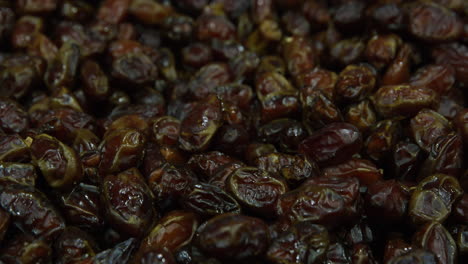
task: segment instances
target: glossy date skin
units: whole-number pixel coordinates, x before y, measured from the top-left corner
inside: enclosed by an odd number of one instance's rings
[[[260,219],[243,215],[229,214],[223,214],[212,219],[201,225],[197,231],[198,234],[196,242],[200,249],[210,255],[225,259],[235,258],[236,259],[246,259],[263,254],[267,250],[268,230],[266,224]]]
[[[25,232],[37,237],[43,237],[46,239],[52,239],[65,228],[65,223],[61,215],[45,195],[33,187],[29,186],[8,183],[1,186],[2,193],[0,196],[0,206],[6,211],[11,214],[13,223],[14,223]]]
[[[362,136],[357,128],[347,123],[333,123],[315,132],[309,137],[302,141],[299,147],[299,151],[305,155],[308,158],[318,163],[319,166],[324,166],[338,164],[350,158],[351,156],[359,151],[362,145]]]
[[[308,264],[377,264],[468,263],[468,172],[466,153],[468,142],[468,77],[468,32],[467,7],[464,0],[329,0],[99,0],[0,0],[0,263],[65,264],[117,263],[218,264],[249,263]]]

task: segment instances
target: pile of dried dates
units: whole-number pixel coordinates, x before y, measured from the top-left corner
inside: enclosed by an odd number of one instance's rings
[[[21,0],[0,0],[0,264],[399,264],[445,264],[468,263],[468,49],[468,0]]]

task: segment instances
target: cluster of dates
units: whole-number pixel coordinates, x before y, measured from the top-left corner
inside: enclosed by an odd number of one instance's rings
[[[323,264],[447,264],[468,263],[468,173],[465,152],[468,148],[468,110],[465,98],[468,87],[468,0],[13,0],[0,0],[0,263],[44,264],[136,263],[171,264]]]

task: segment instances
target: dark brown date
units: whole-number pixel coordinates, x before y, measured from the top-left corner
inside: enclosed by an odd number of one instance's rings
[[[431,222],[422,226],[414,236],[413,239],[413,244],[418,247],[425,249],[434,254],[437,263],[453,263],[453,264],[457,262],[457,255],[458,255],[456,242],[450,234],[444,227],[443,225],[437,222]]]
[[[27,114],[19,104],[13,100],[2,97],[0,100],[0,127],[5,133],[9,134],[18,133],[20,134],[26,131],[29,127],[29,119]]]
[[[320,225],[311,224],[310,222],[302,222],[296,224],[290,228],[273,241],[266,254],[268,259],[273,263],[318,263],[324,260],[328,248],[330,243],[330,240],[328,232],[326,228]]]
[[[431,64],[423,67],[417,70],[414,75],[410,79],[410,85],[413,87],[424,88],[428,88],[433,90],[437,92],[442,95],[447,94],[452,88],[455,82],[455,72],[454,68],[450,65],[446,64]]]
[[[409,215],[414,224],[418,224],[430,222],[430,221],[443,222],[448,216],[454,203],[461,198],[463,192],[457,179],[451,176],[440,174],[435,174],[424,179],[419,183],[416,189],[413,193],[409,205]]]
[[[338,165],[322,168],[322,174],[324,177],[341,178],[350,178],[354,177],[358,179],[362,185],[368,186],[372,184],[382,180],[383,174],[382,170],[378,168],[375,164],[368,160],[355,158],[352,158]]]
[[[357,206],[359,194],[359,183],[357,179],[353,178],[316,178],[305,182],[302,187],[286,193],[279,197],[277,205],[277,215],[284,218],[289,219],[294,222],[298,221],[302,222],[307,221],[328,226],[334,226],[355,217],[357,213]]]
[[[431,148],[434,143],[439,137],[447,135],[451,132],[451,128],[448,120],[441,115],[434,111],[429,109],[422,109],[416,116],[412,118],[410,123],[411,131],[413,137],[416,143],[425,151],[429,152]]]
[[[374,108],[369,100],[364,100],[357,104],[351,105],[344,116],[344,120],[349,123],[353,125],[360,130],[361,133],[365,135],[377,121],[377,117]]]
[[[50,263],[52,259],[52,249],[48,243],[42,239],[36,239],[28,235],[19,234],[6,243],[2,245],[2,249],[0,251],[0,261],[7,264],[12,264],[21,263],[27,264],[46,263]]]
[[[80,181],[83,175],[82,166],[81,162],[77,154],[74,150],[58,140],[57,139],[46,134],[40,134],[35,137],[30,147],[34,163],[39,167],[48,184],[54,188],[67,188]]]
[[[210,217],[225,213],[240,213],[241,208],[237,201],[230,195],[217,186],[212,185],[203,183],[195,184],[189,193],[182,198],[180,202],[183,207],[200,215],[206,217]]]
[[[299,152],[303,154],[308,158],[316,162],[320,166],[325,166],[338,164],[346,160],[359,151],[362,145],[362,138],[358,129],[352,125],[347,123],[333,123],[315,132],[309,137],[302,141],[299,147]]]
[[[12,184],[1,185],[0,202],[0,206],[12,216],[12,222],[25,232],[33,235],[37,237],[43,237],[48,240],[51,240],[65,228],[65,223],[61,216],[51,202],[47,199],[45,195],[33,187],[24,185]]]
[[[197,232],[197,238],[195,242],[202,251],[211,256],[217,257],[221,259],[246,259],[257,256],[261,256],[267,249],[268,233],[268,226],[260,219],[243,215],[231,214],[224,214],[213,218],[201,225]]]
[[[104,225],[103,210],[100,199],[99,187],[82,183],[73,188],[69,193],[63,194],[60,197],[60,205],[68,222],[74,225],[88,229],[95,230],[103,226]]]
[[[376,82],[376,75],[374,71],[371,66],[363,65],[348,65],[344,70],[340,72],[336,85],[336,92],[340,100],[348,102],[359,101],[363,100],[366,97],[374,90]]]
[[[54,242],[54,253],[59,257],[56,259],[56,263],[64,264],[69,263],[81,263],[92,260],[98,250],[97,245],[94,241],[90,235],[76,227],[67,227]]]
[[[268,153],[257,158],[255,164],[258,168],[267,172],[275,176],[284,178],[290,186],[297,186],[308,178],[315,177],[319,175],[319,170],[316,164],[312,161],[307,160],[303,156],[295,155],[291,155],[280,153]]]
[[[394,146],[398,141],[401,134],[401,126],[399,122],[395,120],[387,119],[388,120],[383,120],[377,123],[367,138],[364,145],[365,145],[366,152],[373,160],[380,161],[388,157],[390,154]]]
[[[408,85],[394,85],[390,86],[384,86],[378,89],[376,93],[373,96],[373,102],[376,109],[383,117],[410,116],[415,114],[424,108],[430,108],[436,106],[438,99],[437,93],[435,91],[428,89],[415,89]]]
[[[108,175],[103,179],[101,195],[105,206],[107,218],[114,228],[121,232],[130,236],[138,237],[144,234],[155,214],[153,206],[153,196],[150,189],[146,184],[144,179],[136,168],[132,168],[116,175]]]
[[[37,176],[36,171],[34,165],[26,163],[1,162],[0,162],[0,180],[6,180],[14,182],[20,184],[34,186],[36,185]]]
[[[162,248],[166,248],[171,252],[175,252],[182,247],[190,243],[191,243],[199,224],[196,216],[194,213],[183,211],[171,211],[163,217],[142,242],[140,246],[139,252],[143,252],[149,249]]]
[[[27,143],[19,135],[16,134],[12,135],[0,135],[0,161],[28,161],[30,158],[29,148]]]
[[[408,15],[409,19],[409,31],[416,37],[422,40],[430,42],[445,41],[455,40],[455,39],[459,38],[463,30],[463,25],[456,13],[440,5],[428,3],[421,3],[412,7]],[[429,21],[437,21],[437,23],[432,23]]]
[[[215,97],[210,97],[205,101],[199,103],[192,111],[191,115],[182,120],[179,141],[180,147],[184,150],[191,152],[196,152],[205,150],[209,145],[215,133],[222,123],[222,115],[220,101]]]
[[[402,222],[407,213],[410,196],[410,188],[399,182],[394,180],[389,180],[385,181],[376,182],[368,186],[368,189],[366,197],[366,211],[369,217],[377,222],[382,221],[386,223],[398,223]]]
[[[133,129],[122,129],[111,132],[105,136],[100,146],[101,158],[99,166],[99,170],[101,174],[113,173],[128,169],[132,167],[136,167],[142,158],[146,140],[145,136],[137,130]]]
[[[267,172],[254,167],[244,167],[238,169],[232,173],[227,180],[226,184],[229,191],[240,203],[254,212],[262,215],[269,216],[273,215],[274,213],[276,202],[280,196],[286,192],[288,188],[285,182],[272,176]]]

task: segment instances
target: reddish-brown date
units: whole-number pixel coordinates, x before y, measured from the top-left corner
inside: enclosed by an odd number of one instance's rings
[[[423,109],[415,116],[411,119],[410,126],[412,135],[416,143],[425,151],[429,152],[431,148],[434,143],[439,137],[447,135],[451,132],[451,128],[448,120],[441,115],[434,111],[429,109]]]
[[[370,130],[377,121],[377,116],[375,111],[370,101],[368,100],[364,100],[359,103],[352,105],[349,107],[344,115],[344,119],[346,122],[351,124],[358,128],[360,132],[364,135]]]
[[[468,46],[464,44],[456,42],[452,42],[454,43],[440,45],[435,47],[432,51],[432,56],[437,64],[449,64],[454,68],[457,81],[465,84],[468,83],[468,50]]]
[[[450,234],[443,225],[437,222],[430,222],[420,227],[418,231],[414,235],[413,240],[413,244],[417,247],[423,248],[434,254],[437,263],[456,263],[458,254],[456,242]]]
[[[217,39],[222,40],[231,40],[235,38],[235,27],[230,20],[223,16],[211,15],[201,15],[197,20],[197,24],[196,35],[198,39],[202,41],[209,40]]]
[[[430,89],[426,89],[422,88],[416,89],[408,85],[390,85],[379,88],[373,96],[372,100],[376,109],[382,116],[387,117],[405,116],[405,117],[413,115],[425,108],[435,107],[437,103],[438,99],[437,93]]]
[[[43,237],[48,240],[51,240],[65,228],[65,223],[62,217],[53,205],[43,193],[31,186],[12,184],[4,184],[1,186],[0,201],[0,206],[12,216],[12,222],[25,232],[33,235],[37,237]]]
[[[80,50],[79,46],[71,42],[65,42],[60,48],[57,55],[48,65],[48,67],[44,77],[47,85],[52,92],[56,91],[62,87],[73,87],[74,82],[76,77],[80,56]]]
[[[203,224],[198,228],[197,233],[196,243],[202,251],[211,256],[217,257],[221,259],[235,259],[240,260],[260,256],[266,251],[268,243],[268,226],[260,219],[248,216],[235,214],[224,214],[213,218]]]
[[[440,5],[428,3],[422,3],[414,5],[410,10],[408,15],[409,21],[409,31],[416,37],[422,40],[430,42],[447,41],[458,39],[463,31],[463,25],[456,13]],[[437,23],[431,22],[432,21],[437,21]]]
[[[108,78],[104,73],[101,68],[99,64],[94,61],[90,60],[86,60],[81,66],[81,79],[84,84],[84,93],[92,99],[100,101],[106,99],[110,92],[109,82]]]
[[[14,182],[20,184],[34,186],[36,185],[36,181],[38,177],[36,173],[35,166],[29,163],[24,163],[4,162],[0,162],[0,180],[6,180]]]
[[[82,165],[77,153],[71,148],[58,140],[57,139],[46,134],[40,134],[35,137],[30,147],[34,163],[38,166],[49,185],[54,188],[67,188],[80,181],[83,175]]]
[[[179,141],[180,147],[184,150],[191,152],[196,152],[205,150],[209,145],[216,132],[222,123],[222,119],[221,104],[218,98],[212,96],[203,101],[199,102],[192,111],[191,115],[182,120]]]
[[[328,226],[334,226],[355,217],[357,213],[357,206],[359,198],[359,183],[357,179],[353,178],[315,178],[304,183],[300,188],[290,191],[279,197],[276,210],[278,216],[294,221],[310,221],[314,223],[322,224]]]
[[[366,48],[365,55],[368,61],[375,67],[379,69],[384,68],[391,63],[396,56],[399,48],[402,42],[401,38],[396,35],[392,34],[386,35],[376,35],[371,38],[368,42]]]
[[[327,230],[324,226],[312,224],[309,222],[300,222],[291,227],[277,238],[273,240],[266,254],[268,259],[273,263],[317,263],[324,260],[330,243],[329,235]]]
[[[344,70],[340,72],[336,85],[336,93],[340,100],[348,102],[351,101],[351,102],[360,101],[367,97],[374,89],[376,82],[376,77],[375,70],[369,65],[348,65]]]
[[[457,179],[451,176],[442,174],[434,174],[434,175],[427,177],[420,182],[412,194],[409,205],[409,209],[408,213],[413,223],[418,224],[430,222],[443,222],[448,216],[454,203],[461,198],[463,191]]]
[[[411,142],[401,141],[394,146],[393,153],[393,160],[392,164],[395,177],[404,180],[412,180],[416,178],[419,169],[422,162],[423,154],[420,148],[417,144]]]
[[[70,192],[60,195],[60,205],[63,211],[64,215],[68,222],[76,226],[92,230],[96,230],[104,225],[103,208],[100,199],[100,192],[97,186],[81,183],[73,188]]]
[[[319,68],[315,68],[315,69],[309,72],[302,74],[297,77],[297,84],[300,89],[301,100],[304,101],[303,97],[304,98],[310,94],[315,90],[320,90],[329,100],[334,101],[336,93],[335,88],[336,83],[338,79],[338,75],[334,72]]]
[[[437,173],[441,173],[453,176],[459,178],[463,173],[463,169],[464,151],[462,138],[457,134],[452,133],[439,137],[433,144],[429,156],[423,164],[421,169],[419,173],[419,177],[424,177],[433,174]]]
[[[380,161],[388,157],[394,146],[398,141],[401,134],[402,129],[400,124],[397,120],[387,119],[381,121],[377,123],[370,133],[365,142],[365,148],[366,152],[373,160]]]
[[[410,188],[399,182],[394,180],[388,180],[384,181],[381,181],[368,185],[368,190],[365,198],[366,200],[366,212],[371,219],[377,222],[382,221],[386,223],[399,223],[403,220],[407,213],[410,196]]]
[[[7,264],[22,263],[26,264],[47,263],[51,262],[52,258],[52,249],[48,243],[42,239],[36,239],[29,235],[22,234],[18,234],[2,245],[2,249],[0,251],[0,261],[1,261]]]
[[[30,152],[29,147],[26,142],[26,141],[22,139],[19,135],[15,134],[11,135],[0,135],[0,160],[3,161],[17,161],[15,162],[28,161],[30,158]]]
[[[190,243],[191,243],[199,224],[196,216],[193,212],[179,211],[171,211],[165,215],[143,240],[140,246],[139,252],[156,248],[166,248],[171,252],[175,252],[182,247]]]
[[[12,46],[18,49],[22,48],[26,48],[31,45],[34,39],[36,34],[43,31],[44,27],[44,23],[42,18],[33,16],[24,16],[16,21],[13,31],[11,42],[12,42]]]
[[[267,172],[277,177],[281,177],[285,179],[287,183],[291,186],[297,186],[308,178],[315,177],[319,175],[319,170],[316,164],[312,161],[307,160],[302,156],[296,155],[292,155],[280,153],[265,153],[267,154],[259,156],[257,160],[256,158],[255,164],[258,168]]]
[[[358,129],[352,125],[347,123],[332,123],[319,130],[315,131],[312,135],[305,139],[299,146],[299,152],[303,154],[308,158],[316,162],[320,166],[325,166],[338,164],[352,157],[356,153],[360,151],[362,144],[362,136]]]
[[[58,4],[58,0],[20,0],[16,1],[16,8],[17,8],[19,12],[29,14],[38,14],[49,13],[53,11],[57,8]]]
[[[89,234],[75,227],[67,227],[54,242],[54,252],[58,257],[55,262],[61,264],[72,263],[79,263],[92,260],[98,250],[97,244]]]
[[[226,181],[227,188],[232,195],[236,199],[244,206],[249,209],[254,213],[266,216],[272,216],[274,213],[276,202],[280,196],[288,190],[286,183],[280,178],[276,178],[265,171],[254,167],[244,167],[238,169],[232,173]]]
[[[332,101],[328,99],[324,93],[318,90],[315,90],[309,93],[308,93],[306,97],[301,96],[303,111],[302,115],[303,117],[303,122],[309,130],[318,129],[335,122],[342,122],[343,118],[341,113],[339,109]]]
[[[171,6],[166,5],[156,2],[148,0],[135,0],[130,2],[128,12],[135,17],[140,21],[146,24],[153,25],[160,25],[164,22],[165,18],[169,16],[173,11]]]
[[[211,184],[200,183],[194,185],[190,192],[183,197],[180,202],[183,207],[189,210],[194,212],[198,215],[206,217],[210,217],[225,213],[241,213],[241,208],[237,201],[234,198],[219,187]]]
[[[23,108],[23,107],[13,100],[3,97],[0,100],[0,127],[6,134],[20,133],[20,134],[26,131],[29,127],[29,120],[28,115]]]
[[[133,129],[122,129],[113,131],[105,136],[100,146],[101,159],[99,166],[99,170],[101,174],[114,173],[137,166],[143,156],[143,152],[146,140],[145,136],[137,130]]]
[[[382,170],[378,168],[375,164],[368,160],[355,158],[352,158],[338,165],[322,168],[322,174],[324,177],[343,178],[347,178],[354,177],[358,179],[362,185],[368,186],[373,184],[382,180],[383,174]]]
[[[103,180],[101,193],[103,201],[107,219],[116,230],[127,235],[137,237],[143,235],[153,219],[154,212],[153,203],[153,195],[150,189],[146,184],[144,179],[136,168],[132,168],[115,175],[108,175]]]
[[[179,136],[181,123],[180,120],[170,116],[164,116],[155,120],[152,128],[154,137],[157,143],[161,145],[176,145],[178,141],[177,141]]]
[[[198,99],[203,100],[212,93],[215,93],[217,87],[223,85],[228,84],[232,77],[230,70],[228,65],[224,63],[211,63],[201,68],[193,75],[188,84],[190,94],[194,99]]]
[[[447,94],[452,88],[455,82],[455,72],[454,68],[450,65],[446,64],[431,64],[423,67],[417,70],[414,75],[410,79],[410,86],[417,88],[428,88],[433,90],[437,92],[441,95]]]

